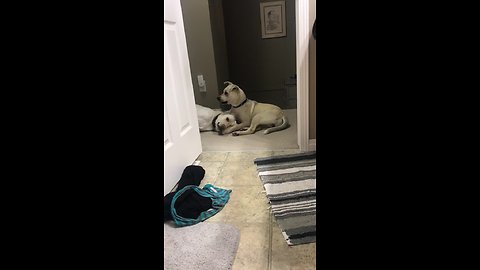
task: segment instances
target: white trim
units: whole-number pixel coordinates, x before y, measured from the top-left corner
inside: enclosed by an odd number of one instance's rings
[[[295,0],[296,18],[296,62],[297,84],[297,112],[298,142],[300,151],[308,151],[309,145],[309,102],[309,50],[308,48],[310,35],[311,31],[309,23],[309,0]]]
[[[309,141],[308,150],[311,151],[316,151],[316,139],[310,139]]]

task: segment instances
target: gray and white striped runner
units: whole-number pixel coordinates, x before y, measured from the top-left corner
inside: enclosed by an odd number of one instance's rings
[[[255,159],[254,163],[256,164],[258,173],[260,178],[263,183],[267,197],[271,205],[272,212],[280,227],[288,245],[295,245],[316,242],[316,152],[308,152],[306,153],[260,158]]]

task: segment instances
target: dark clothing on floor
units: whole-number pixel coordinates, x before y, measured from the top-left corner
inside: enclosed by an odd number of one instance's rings
[[[188,185],[192,185],[199,186],[199,185],[204,177],[205,173],[205,171],[201,166],[191,165],[185,168],[183,172],[180,181],[179,179],[178,187],[176,191],[180,190],[186,186]]]
[[[189,226],[202,222],[218,213],[225,206],[228,201],[230,197],[231,190],[219,188],[214,186],[210,184],[206,184],[203,188],[193,185],[190,185],[185,187],[177,192],[174,196],[172,200],[172,204],[176,205],[176,201],[182,197],[185,192],[192,190],[201,196],[207,198],[211,199],[212,204],[211,208],[201,212],[196,218],[187,218],[182,216],[177,213],[177,209],[172,205],[171,212],[173,220],[178,227]],[[201,208],[201,206],[197,204],[192,205],[197,210]],[[185,199],[184,205],[186,202],[190,202],[191,196],[190,196]]]
[[[191,189],[184,192],[176,201],[174,206],[176,211],[179,216],[187,218],[196,219],[200,214],[202,212],[212,208],[212,201],[210,198],[204,197],[199,194],[192,189]]]
[[[175,208],[178,215],[187,218],[197,218],[201,212],[208,210],[212,207],[212,200],[209,198],[203,197],[192,190],[188,190],[178,198],[175,204]],[[173,197],[176,193],[178,191],[189,185],[199,186],[205,174],[205,170],[201,166],[191,165],[185,168],[179,181],[177,189],[164,197],[164,221],[173,220],[171,213],[171,204]]]

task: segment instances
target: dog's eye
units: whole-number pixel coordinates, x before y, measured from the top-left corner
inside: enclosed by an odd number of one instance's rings
[[[225,92],[225,95],[228,96],[228,92]]]
[[[226,119],[227,123],[229,120],[228,116]]]

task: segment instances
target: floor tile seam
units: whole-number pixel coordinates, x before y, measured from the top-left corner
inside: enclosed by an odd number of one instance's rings
[[[237,187],[243,188],[254,187],[263,187],[263,185],[251,184],[237,184],[233,185],[223,185],[220,187],[229,189]]]
[[[238,224],[241,226],[243,226],[245,227],[249,225],[253,225],[257,226],[262,225],[269,225],[270,223],[266,221],[265,222],[251,221],[240,221],[236,222],[232,221],[234,222],[230,224],[237,226],[235,225]],[[232,222],[230,221],[225,221],[228,222]],[[236,224],[233,224],[234,223]]]
[[[219,180],[218,178],[223,171],[226,161],[227,160],[230,153],[231,152],[227,152],[227,153],[224,160],[223,159],[222,164],[215,177],[215,180],[214,185],[216,186],[217,181]]]
[[[258,175],[258,172],[257,172],[253,175],[255,175],[255,180],[258,182],[255,184],[236,184],[228,185],[225,187],[261,187],[263,188],[264,186],[260,179]],[[223,172],[223,165],[222,167],[222,171],[220,172],[219,173],[218,178]]]
[[[268,270],[272,270],[272,262],[273,244],[273,227],[272,220],[272,216],[270,213],[269,218],[269,240],[268,257]]]

